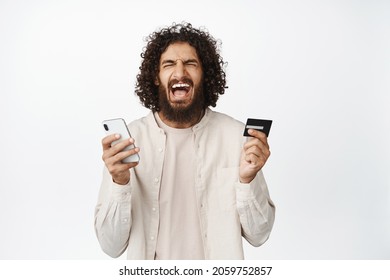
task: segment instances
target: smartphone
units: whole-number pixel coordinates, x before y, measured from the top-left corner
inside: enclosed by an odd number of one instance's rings
[[[121,136],[119,139],[112,142],[112,146],[113,146],[122,141],[131,138],[131,135],[129,131],[125,121],[121,118],[116,118],[118,119],[113,119],[105,120],[102,122],[106,135],[117,134]],[[139,162],[140,158],[138,154],[134,154],[134,155],[129,156],[122,160],[123,163]],[[136,148],[134,144],[128,146],[123,149],[123,151],[124,151]]]

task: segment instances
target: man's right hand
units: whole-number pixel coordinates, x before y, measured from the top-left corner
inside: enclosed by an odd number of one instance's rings
[[[120,134],[112,134],[102,139],[103,154],[102,158],[108,170],[111,175],[114,182],[120,185],[126,185],[130,180],[130,169],[138,165],[138,162],[126,163],[122,163],[122,160],[127,157],[135,154],[139,152],[139,148],[131,149],[127,151],[122,151],[125,147],[134,144],[134,139],[130,138],[131,139],[124,140],[113,146],[112,147],[112,143],[120,138]]]

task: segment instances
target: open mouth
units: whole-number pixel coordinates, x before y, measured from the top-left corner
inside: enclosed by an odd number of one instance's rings
[[[192,87],[191,83],[183,82],[176,82],[175,84],[174,82],[170,88],[170,89],[172,101],[178,100],[176,101],[185,100],[189,98],[190,98],[190,92],[192,88]]]

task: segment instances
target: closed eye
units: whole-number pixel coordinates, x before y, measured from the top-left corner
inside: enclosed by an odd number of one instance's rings
[[[194,60],[187,60],[186,62],[185,60],[185,65],[197,67],[198,65],[198,61]]]
[[[169,69],[177,65],[177,59],[176,61],[172,60],[164,60],[163,62],[162,60],[161,67],[163,69]],[[199,62],[195,59],[191,59],[183,61],[182,62],[185,67],[197,68],[199,66]]]
[[[163,61],[162,63],[162,67],[164,68],[168,68],[174,66],[176,64],[173,60],[169,60],[167,61]]]

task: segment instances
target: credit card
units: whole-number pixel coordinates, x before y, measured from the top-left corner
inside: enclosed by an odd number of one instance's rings
[[[254,129],[262,132],[266,134],[267,138],[268,137],[272,123],[272,120],[256,119],[248,118],[243,135],[246,136],[250,136],[248,133],[248,129]]]

